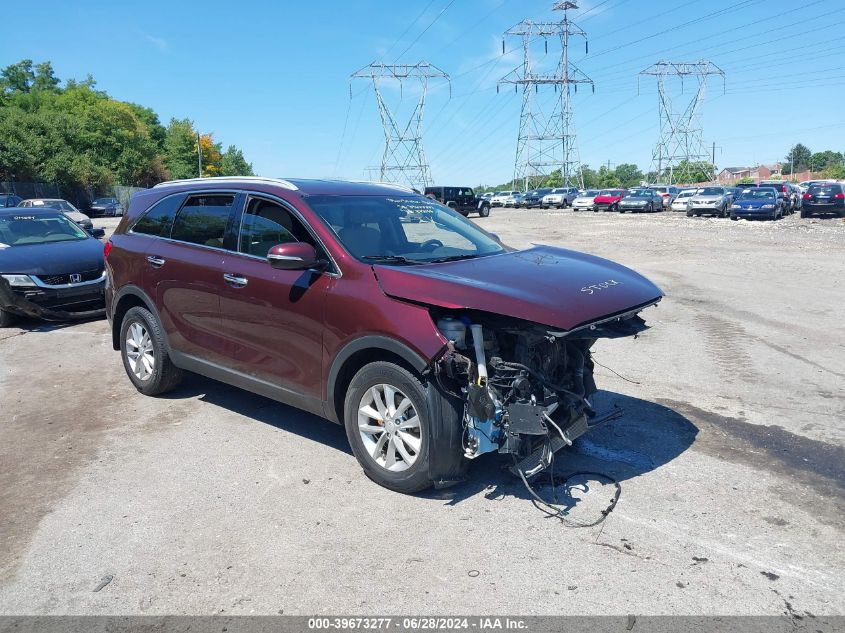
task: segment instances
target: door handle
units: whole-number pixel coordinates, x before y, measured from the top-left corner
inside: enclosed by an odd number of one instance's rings
[[[159,268],[165,264],[166,260],[162,258],[155,256],[150,255],[146,257],[146,259],[150,265],[154,268]]]
[[[232,285],[240,287],[246,286],[248,282],[247,278],[236,274],[228,273],[224,273],[223,277],[226,282]]]

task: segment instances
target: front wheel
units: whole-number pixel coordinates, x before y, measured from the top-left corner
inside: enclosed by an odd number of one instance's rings
[[[734,221],[738,221],[738,219],[739,219],[737,215],[731,212],[730,219]]]
[[[14,319],[14,317],[10,312],[0,309],[0,328],[5,328],[11,326]]]
[[[346,432],[352,449],[366,475],[376,483],[397,492],[412,493],[428,488],[432,483],[429,468],[431,457],[431,432],[432,424],[427,388],[418,378],[405,369],[392,363],[379,361],[364,366],[352,379],[345,398],[344,421]]]

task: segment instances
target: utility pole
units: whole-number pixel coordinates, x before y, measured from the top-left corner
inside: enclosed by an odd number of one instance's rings
[[[683,183],[691,182],[695,174],[707,159],[707,151],[704,146],[700,121],[700,109],[703,102],[708,77],[715,75],[722,78],[724,92],[725,72],[709,61],[690,62],[692,63],[660,61],[638,73],[642,76],[654,76],[657,80],[659,102],[660,136],[653,153],[652,168],[656,166],[657,180],[666,178],[666,184]],[[697,82],[697,89],[681,113],[673,107],[667,80],[672,77],[679,78],[683,95],[684,79],[693,76]],[[714,174],[707,172],[708,180],[713,180]]]
[[[196,137],[197,141],[198,163],[198,177],[201,178],[203,177],[202,168],[201,139],[200,134],[198,131]]]
[[[517,92],[522,89],[522,104],[514,170],[514,181],[521,182],[523,190],[537,187],[554,169],[560,169],[564,186],[584,186],[577,146],[572,98],[579,84],[589,84],[594,92],[594,83],[569,60],[570,37],[584,37],[586,53],[588,51],[585,32],[568,18],[568,10],[578,8],[574,1],[558,1],[553,4],[552,10],[564,12],[560,22],[538,22],[524,20],[505,32],[505,36],[522,38],[523,64],[500,79],[499,84],[512,84]],[[543,39],[546,54],[549,39],[559,39],[562,53],[553,72],[536,72],[532,64],[530,44],[539,38]],[[539,86],[552,86],[559,95],[550,115],[544,115],[539,102]],[[503,40],[503,54],[506,47]]]
[[[366,79],[372,82],[383,128],[384,146],[380,171],[380,180],[386,182],[403,183],[422,190],[432,182],[431,178],[430,167],[426,160],[422,142],[422,122],[429,80],[442,79],[448,83],[451,97],[451,85],[449,76],[446,72],[427,62],[423,61],[416,64],[387,65],[382,63],[373,63],[350,75],[350,99],[352,98],[351,79]],[[404,90],[404,84],[409,81],[419,84],[419,97],[407,123],[403,125],[398,120],[398,113],[391,110],[386,103],[382,90],[381,82],[397,83],[401,95]]]

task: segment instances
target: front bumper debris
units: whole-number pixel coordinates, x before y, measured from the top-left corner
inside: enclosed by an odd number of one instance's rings
[[[38,286],[13,290],[8,281],[0,277],[0,309],[19,315],[33,317],[51,321],[81,320],[100,317],[105,314],[104,290],[105,286],[105,277],[99,283],[57,288]]]

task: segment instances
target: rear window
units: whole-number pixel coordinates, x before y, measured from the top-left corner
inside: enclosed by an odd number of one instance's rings
[[[137,233],[158,236],[169,237],[176,213],[181,205],[184,196],[179,195],[175,195],[166,198],[160,201],[152,207],[136,222],[130,231]]]
[[[825,185],[812,185],[809,189],[809,193],[816,195],[834,195],[843,191],[841,185],[827,184]]]
[[[172,239],[190,243],[218,248],[223,248],[223,242],[226,229],[234,204],[234,194],[205,194],[190,197],[179,212],[173,224],[171,235]]]

